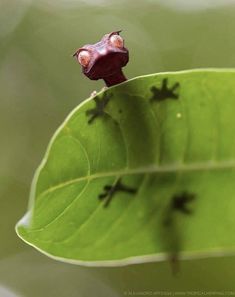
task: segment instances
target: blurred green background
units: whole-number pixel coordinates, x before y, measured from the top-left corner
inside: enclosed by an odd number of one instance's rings
[[[35,170],[42,158],[49,140],[55,130],[69,112],[80,102],[89,96],[92,91],[102,89],[103,81],[90,81],[81,74],[80,67],[71,56],[75,49],[87,43],[97,42],[106,32],[123,29],[122,35],[130,52],[130,61],[125,70],[128,78],[150,73],[204,67],[235,67],[235,0],[149,0],[143,1],[83,0],[0,0],[0,133],[1,137],[0,174],[0,297],[11,297],[15,296],[34,297],[126,296],[133,290],[137,296],[149,291],[184,291],[187,297],[187,291],[205,291],[210,297],[209,291],[233,291],[235,296],[235,257],[196,260],[182,262],[179,275],[173,276],[168,263],[161,263],[137,265],[120,268],[88,268],[59,263],[45,257],[22,242],[15,234],[14,225],[26,211],[31,181]],[[158,296],[164,296],[162,292],[158,292]]]

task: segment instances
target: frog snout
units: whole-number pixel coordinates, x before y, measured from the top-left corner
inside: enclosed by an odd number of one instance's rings
[[[97,50],[99,55],[102,55],[103,56],[107,54],[107,49],[105,47],[101,47],[103,48],[100,48]]]

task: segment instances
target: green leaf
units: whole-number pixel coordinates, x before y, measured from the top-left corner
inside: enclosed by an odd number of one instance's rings
[[[16,228],[18,235],[25,241],[47,255],[60,260],[85,265],[120,265],[165,259],[166,255],[189,257],[187,258],[225,254],[235,251],[235,182],[235,70],[197,70],[157,74],[139,77],[109,89],[93,98],[89,98],[71,113],[53,137],[41,165],[37,171],[32,185],[29,209],[26,215],[21,219]],[[95,100],[98,107],[98,116],[88,123],[94,114]],[[112,199],[104,193],[114,190],[110,186],[116,186]]]

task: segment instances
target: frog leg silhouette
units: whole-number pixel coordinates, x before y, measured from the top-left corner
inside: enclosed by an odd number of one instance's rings
[[[115,184],[111,186],[112,185],[105,185],[103,189],[105,191],[99,195],[99,199],[101,200],[105,199],[104,207],[107,207],[110,203],[112,199],[115,194],[115,193],[120,192],[127,192],[125,193],[135,194],[137,191],[138,190],[127,186],[122,183],[121,178],[119,178]]]

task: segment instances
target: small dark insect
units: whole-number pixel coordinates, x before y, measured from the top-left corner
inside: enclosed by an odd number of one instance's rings
[[[119,178],[115,184],[113,186],[109,185],[105,185],[103,189],[104,191],[105,192],[99,195],[99,199],[101,200],[105,199],[104,207],[107,207],[110,203],[113,197],[116,192],[126,192],[128,193],[135,194],[137,191],[138,190],[127,186],[122,183],[121,178]]]
[[[97,97],[99,96],[94,97],[94,100],[96,104],[96,107],[92,109],[87,110],[86,113],[87,116],[91,116],[89,120],[88,119],[88,124],[91,124],[95,119],[96,118],[104,115],[105,113],[105,111],[104,110],[109,101],[112,96],[113,95],[105,92],[102,98]]]
[[[170,88],[167,87],[168,82],[168,78],[164,78],[162,82],[162,85],[160,89],[156,87],[155,86],[151,87],[151,91],[153,94],[153,95],[150,99],[151,102],[157,101],[158,102],[162,101],[169,98],[176,99],[178,99],[178,93],[177,95],[174,91],[181,85],[178,82],[176,83]]]

